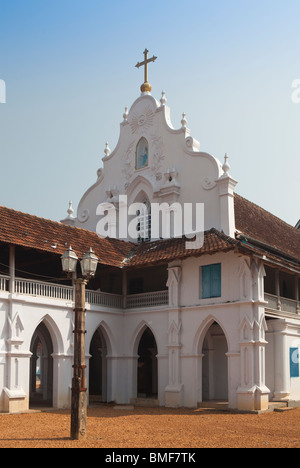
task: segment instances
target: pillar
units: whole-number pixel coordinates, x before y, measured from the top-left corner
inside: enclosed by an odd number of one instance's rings
[[[238,409],[248,411],[264,411],[268,409],[269,401],[269,390],[265,384],[265,347],[267,343],[265,339],[265,332],[267,328],[265,317],[265,310],[263,280],[265,273],[263,263],[252,259],[251,264],[252,302],[242,311],[243,317],[239,327],[240,335],[241,371],[241,383],[237,391]]]
[[[288,400],[290,395],[289,363],[289,350],[287,341],[286,326],[286,322],[283,320],[279,320],[273,323],[274,335],[274,357],[275,381],[274,400]]]
[[[168,384],[165,390],[165,405],[168,407],[179,407],[183,405],[183,385],[181,382],[181,348],[182,346],[180,341],[181,335],[181,320],[180,297],[181,267],[177,262],[168,268],[169,275],[167,285],[169,289],[169,304],[171,308],[169,312],[168,346],[167,347],[168,351],[169,373],[169,379]]]

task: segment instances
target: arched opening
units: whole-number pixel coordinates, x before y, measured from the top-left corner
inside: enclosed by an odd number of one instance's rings
[[[91,356],[89,362],[89,398],[90,402],[107,402],[107,346],[105,338],[100,326],[94,334],[91,342],[89,352]]]
[[[44,323],[41,323],[36,329],[33,335],[31,342],[30,350],[32,354],[30,361],[30,406],[33,407],[39,406],[50,407],[53,405],[53,360],[52,356],[53,352],[53,343],[49,331]]]
[[[158,391],[158,378],[157,355],[157,347],[155,338],[151,330],[147,327],[142,335],[139,343],[138,352],[138,360],[137,383],[137,394],[138,398],[156,398]]]
[[[136,152],[136,170],[141,169],[148,166],[149,148],[148,142],[143,136],[139,141],[137,145]]]
[[[213,400],[222,401],[228,401],[228,366],[227,357],[228,347],[225,335],[222,329],[218,323],[214,322],[208,329],[204,338],[202,347],[199,351],[202,356],[202,401],[209,401]]]

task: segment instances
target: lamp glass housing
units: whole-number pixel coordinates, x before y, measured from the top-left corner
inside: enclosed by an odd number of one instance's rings
[[[98,262],[98,258],[93,251],[91,247],[89,251],[89,252],[83,255],[81,262],[81,268],[83,277],[87,278],[92,277],[95,275],[97,268]]]
[[[76,267],[78,259],[77,255],[75,254],[70,245],[69,249],[61,256],[62,268],[62,270],[67,273],[73,273],[76,271]]]

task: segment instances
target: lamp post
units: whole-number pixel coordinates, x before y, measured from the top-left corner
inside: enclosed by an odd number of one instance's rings
[[[89,279],[95,275],[98,263],[98,259],[91,248],[89,252],[83,255],[81,262],[82,278],[74,279],[75,289],[75,314],[74,341],[74,357],[72,387],[71,418],[71,439],[76,440],[80,440],[85,439],[86,435],[87,401],[87,392],[85,372],[86,367],[85,362],[85,288]],[[70,246],[69,249],[61,256],[63,271],[70,275],[76,272],[78,257]]]

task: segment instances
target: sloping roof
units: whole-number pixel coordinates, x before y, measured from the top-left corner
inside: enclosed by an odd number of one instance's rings
[[[236,194],[235,195],[235,213],[236,229],[242,233],[248,239],[250,244],[252,243],[258,245],[266,250],[300,262],[300,230],[296,229],[277,217],[255,204]]]
[[[206,254],[213,254],[222,251],[228,251],[234,249],[240,243],[235,240],[218,231],[216,229],[212,229],[204,233],[204,245],[200,248],[191,250],[186,248],[186,238],[180,238],[141,243],[135,249],[131,256],[126,263],[126,266],[138,266],[163,262],[169,262],[176,259],[183,259],[192,256],[198,256]]]
[[[120,267],[123,261],[129,254],[133,247],[132,244],[116,239],[100,239],[97,234],[83,229],[67,226],[63,224],[24,213],[3,207],[0,207],[0,242],[36,249],[41,251],[54,253],[62,255],[70,245],[78,256],[80,258],[92,247],[95,253],[101,260],[102,264]]]
[[[238,195],[235,195],[235,206],[236,228],[239,232],[236,239],[231,238],[215,229],[206,232],[204,238],[204,244],[201,249],[190,250],[186,249],[186,238],[173,239],[137,244],[109,238],[103,239],[93,232],[70,226],[3,207],[0,207],[0,242],[17,245],[60,255],[71,245],[79,258],[91,247],[99,258],[101,264],[122,268],[146,266],[189,257],[215,253],[221,251],[227,251],[237,248],[247,254],[258,252],[263,255],[266,251],[269,257],[281,261],[290,262],[300,268],[300,231],[260,207]]]

